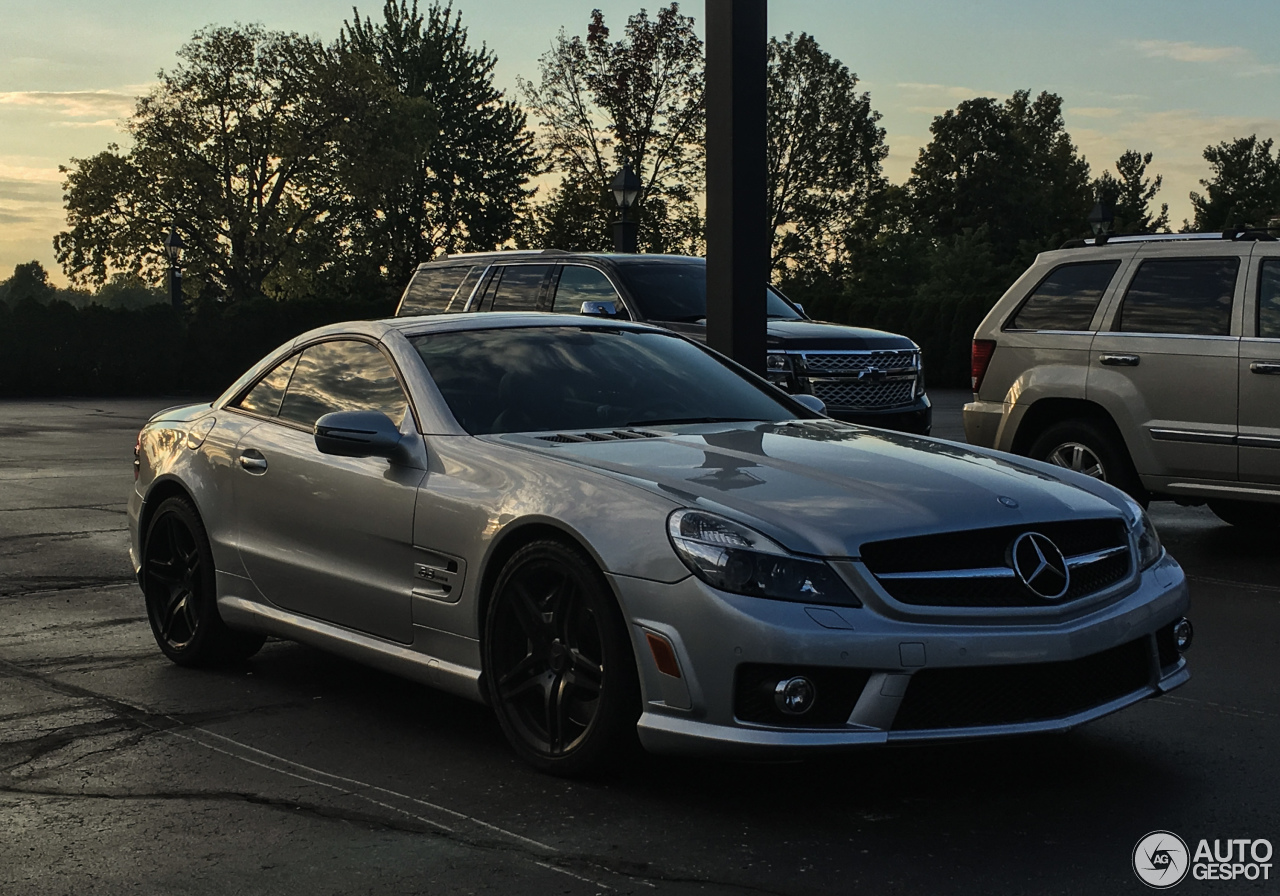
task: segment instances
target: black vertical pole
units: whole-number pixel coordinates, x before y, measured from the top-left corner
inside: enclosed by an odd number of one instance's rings
[[[769,270],[766,187],[766,86],[767,0],[706,0],[707,156],[707,344],[761,374],[765,371],[766,345],[766,286]]]
[[[170,298],[172,306],[175,312],[181,313],[183,309],[182,286],[182,275],[181,270],[175,263],[171,263],[169,275]]]

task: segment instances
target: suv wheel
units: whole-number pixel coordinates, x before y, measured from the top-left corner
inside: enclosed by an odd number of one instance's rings
[[[1212,500],[1207,502],[1211,511],[1223,521],[1237,527],[1270,530],[1280,528],[1280,519],[1277,513],[1280,505],[1232,500]]]
[[[1094,421],[1085,419],[1071,419],[1051,425],[1040,434],[1031,445],[1027,456],[1102,480],[1127,492],[1145,503],[1147,499],[1126,450],[1120,440]]]

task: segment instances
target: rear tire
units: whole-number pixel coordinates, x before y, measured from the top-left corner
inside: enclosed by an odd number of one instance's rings
[[[1079,418],[1058,422],[1045,429],[1033,442],[1028,452],[1031,458],[1062,467],[1102,480],[1128,493],[1145,505],[1150,500],[1142,486],[1123,442],[1105,426],[1088,419]]]
[[[143,547],[142,586],[151,628],[160,649],[174,663],[184,666],[200,666],[244,660],[256,653],[265,641],[265,635],[235,631],[225,625],[217,610],[214,562],[205,527],[197,511],[188,499],[174,496],[162,502],[149,522]]]
[[[636,665],[623,615],[597,566],[578,549],[554,540],[537,540],[517,550],[500,571],[486,614],[483,660],[487,695],[505,735],[520,759],[544,772],[567,778],[598,774],[633,754],[638,746],[635,729],[641,702]]]
[[[1207,503],[1211,511],[1223,521],[1235,527],[1265,530],[1274,530],[1280,527],[1280,505],[1274,504],[1249,502],[1234,500],[1209,500]]]

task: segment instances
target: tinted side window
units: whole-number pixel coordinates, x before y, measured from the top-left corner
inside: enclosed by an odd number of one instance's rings
[[[1257,335],[1264,338],[1280,338],[1280,260],[1267,260],[1262,263],[1259,287],[1258,304]]]
[[[282,403],[279,416],[283,419],[310,427],[324,414],[339,411],[375,410],[384,413],[398,425],[403,422],[407,409],[407,400],[391,365],[380,351],[371,344],[348,340],[339,340],[312,345],[302,352]]]
[[[450,310],[450,304],[463,281],[472,270],[472,265],[451,265],[417,270],[402,299],[399,312],[400,316],[441,313]]]
[[[472,292],[483,275],[486,268],[478,265],[472,268],[459,285],[445,309],[446,313],[463,311]]]
[[[1181,260],[1145,260],[1131,282],[1124,298],[1116,329],[1127,332],[1203,335],[1229,335],[1232,301],[1239,264],[1238,258],[1204,258]]]
[[[1063,265],[1050,272],[1027,298],[1005,328],[1018,330],[1060,330],[1073,331],[1088,330],[1097,307],[1120,263],[1118,259],[1105,261]]]
[[[295,354],[279,364],[263,377],[234,406],[260,415],[273,417],[278,414],[282,399],[300,355]]]
[[[492,307],[487,310],[496,311],[529,311],[538,310],[538,302],[542,284],[552,266],[546,265],[511,265],[504,268],[493,299]]]
[[[621,300],[607,277],[600,271],[593,268],[576,265],[566,265],[562,270],[556,290],[552,310],[563,313],[578,313],[583,302],[614,302],[621,310]]]

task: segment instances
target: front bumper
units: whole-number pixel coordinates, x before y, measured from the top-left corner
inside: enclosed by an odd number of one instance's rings
[[[1052,619],[951,620],[894,618],[868,606],[845,609],[749,598],[717,592],[691,577],[672,585],[612,576],[628,619],[644,692],[644,709],[638,724],[639,739],[650,751],[774,757],[884,743],[942,741],[1012,734],[1066,730],[1179,686],[1190,678],[1185,660],[1160,645],[1157,635],[1185,614],[1189,600],[1184,574],[1168,556],[1140,576],[1122,596]],[[854,684],[836,718],[811,724],[802,720],[750,721],[742,719],[744,672],[762,668],[817,673]],[[1095,687],[1082,698],[1071,680],[1054,689],[1072,695],[1070,703],[1005,719],[998,712],[1003,691],[1024,687],[1028,669],[1042,681],[1086,671]],[[650,632],[671,643],[681,668],[679,678],[659,671],[646,640]],[[1115,658],[1121,658],[1129,678],[1107,682]],[[978,708],[967,718],[968,706],[997,707],[996,713]],[[817,716],[824,686],[819,678]]]
[[[832,407],[827,408],[828,416],[844,422],[859,424],[926,436],[930,434],[932,425],[932,407],[927,395],[921,395],[910,406],[875,410]]]

